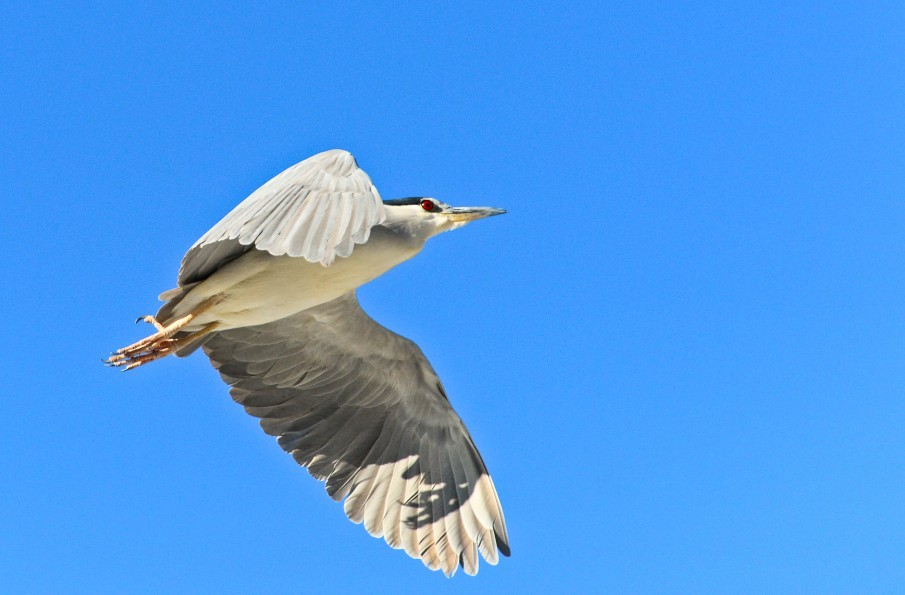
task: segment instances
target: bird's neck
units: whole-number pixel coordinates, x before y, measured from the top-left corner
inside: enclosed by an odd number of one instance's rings
[[[379,225],[392,235],[397,236],[400,241],[404,241],[410,243],[416,243],[422,246],[431,235],[433,230],[421,220],[415,219],[408,217],[397,217],[391,209],[388,209],[387,216],[384,222]],[[376,226],[371,232],[377,229]]]
[[[427,238],[418,233],[418,230],[405,225],[389,225],[385,222],[374,227],[370,230],[370,237],[366,243],[356,247],[353,256],[358,252],[376,255],[378,259],[387,263],[389,268],[411,258],[421,251]]]

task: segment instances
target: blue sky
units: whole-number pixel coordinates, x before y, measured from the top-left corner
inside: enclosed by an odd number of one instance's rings
[[[0,178],[3,182],[3,411],[0,417],[0,586],[9,591],[103,592],[410,591],[503,592],[715,592],[890,591],[905,583],[905,331],[902,233],[905,222],[905,7],[899,2],[672,4],[395,3],[392,10],[337,3],[226,5],[87,3],[80,7],[38,2],[0,5]],[[202,354],[120,375],[100,365],[100,356],[142,335],[133,318],[156,310],[156,293],[172,287],[183,252],[228,210],[272,175],[311,154],[334,147],[350,149],[386,198],[427,194],[453,204],[490,204],[510,213],[437,238],[415,259],[360,290],[362,305],[378,321],[418,342],[432,361],[493,474],[507,516],[513,556],[473,577],[446,579],[368,535],[236,405]],[[425,317],[425,303],[450,314]]]

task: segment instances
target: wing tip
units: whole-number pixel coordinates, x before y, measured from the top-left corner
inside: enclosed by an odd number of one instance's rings
[[[505,557],[511,557],[511,549],[507,539],[505,536],[495,533],[496,545],[500,553]]]

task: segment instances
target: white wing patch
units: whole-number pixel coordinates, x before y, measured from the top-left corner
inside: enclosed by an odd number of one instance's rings
[[[442,570],[450,577],[460,565],[467,574],[476,575],[479,565],[478,550],[489,564],[496,565],[499,559],[494,530],[500,531],[501,520],[496,517],[499,504],[490,476],[485,474],[475,478],[473,487],[464,479],[453,486],[444,481],[430,482],[425,473],[418,473],[407,481],[393,481],[403,476],[406,470],[419,467],[418,455],[412,455],[396,462],[364,467],[356,473],[344,505],[344,510],[352,522],[363,524],[370,535],[384,539],[392,548],[406,550],[411,556],[420,558],[430,570]]]

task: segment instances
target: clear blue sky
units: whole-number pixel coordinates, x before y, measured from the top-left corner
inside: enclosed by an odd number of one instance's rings
[[[552,592],[592,587],[605,592],[770,592],[895,590],[905,584],[905,260],[905,6],[900,2],[791,2],[603,5],[596,2],[518,4],[397,2],[394,9],[365,9],[358,3],[219,5],[88,3],[80,8],[33,2],[0,6],[0,148],[3,347],[0,436],[0,590],[17,591],[130,592],[379,591],[392,586],[440,592]],[[156,293],[172,287],[183,252],[238,201],[287,165],[334,146],[351,150],[386,198],[426,194],[453,203],[506,207],[510,214],[435,238],[420,256],[361,290],[361,302],[377,320],[418,342],[433,362],[487,461],[504,504],[514,556],[476,576],[448,580],[366,534],[236,405],[203,354],[120,374],[100,366],[99,358],[145,332],[131,320],[157,308]]]

